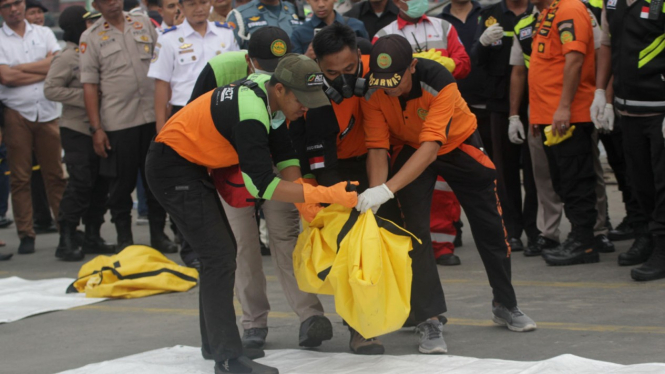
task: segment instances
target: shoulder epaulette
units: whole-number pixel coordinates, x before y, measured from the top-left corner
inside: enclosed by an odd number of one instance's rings
[[[177,26],[174,25],[174,26],[167,28],[163,30],[163,34],[165,34],[171,31],[173,31],[177,29]]]
[[[234,29],[226,22],[222,23],[218,21],[215,21],[215,26],[222,28],[230,29]]]

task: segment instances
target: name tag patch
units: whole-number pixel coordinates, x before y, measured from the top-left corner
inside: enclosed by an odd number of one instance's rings
[[[524,40],[532,37],[532,26],[530,26],[521,30],[520,29],[520,33],[519,40]]]

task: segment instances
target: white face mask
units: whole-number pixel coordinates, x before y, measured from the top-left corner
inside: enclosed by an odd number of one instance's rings
[[[250,63],[253,70],[255,74],[260,74],[273,76],[273,72],[270,72],[263,70],[258,69],[254,66],[253,61],[250,57]]]
[[[286,118],[284,113],[280,110],[280,111],[275,112],[271,120],[271,127],[275,130],[277,129],[285,122]]]

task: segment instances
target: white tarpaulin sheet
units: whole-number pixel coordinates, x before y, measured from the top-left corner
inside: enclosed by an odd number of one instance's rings
[[[97,303],[107,299],[103,298],[86,298],[84,294],[66,294],[67,288],[75,279],[61,278],[32,281],[23,279],[18,277],[10,277],[8,278],[0,279],[0,323],[6,323],[18,320],[34,315],[52,311],[63,310],[75,307]]]
[[[614,374],[623,373],[628,374],[665,373],[665,364],[622,365],[587,359],[568,354],[537,362],[526,362],[489,359],[481,359],[448,355],[363,356],[346,353],[326,353],[302,350],[267,350],[266,357],[256,361],[278,368],[281,374],[371,373],[384,374],[425,373],[468,374],[486,373],[513,374],[558,374],[562,373],[589,374]],[[177,346],[176,347],[159,349],[114,360],[91,364],[78,369],[63,372],[59,374],[118,374],[211,374],[214,362],[202,359],[200,348]]]

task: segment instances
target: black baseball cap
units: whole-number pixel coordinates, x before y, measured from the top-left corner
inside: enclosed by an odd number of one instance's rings
[[[25,8],[26,10],[32,8],[40,8],[44,13],[48,12],[48,9],[38,1],[36,0],[26,0],[25,3]]]
[[[273,78],[294,92],[295,96],[302,105],[309,109],[330,105],[330,101],[324,92],[322,88],[324,80],[324,76],[320,68],[316,62],[307,56],[296,54],[288,54],[280,59],[278,64],[273,74]]]
[[[398,86],[404,74],[413,60],[413,51],[411,45],[402,35],[392,34],[379,38],[372,47],[370,55],[370,64],[369,87],[393,88]]]
[[[257,60],[262,68],[267,71],[274,72],[277,66],[279,59],[292,51],[292,47],[290,39],[288,35],[283,29],[272,26],[266,26],[252,33],[248,46],[248,53],[249,57]]]

